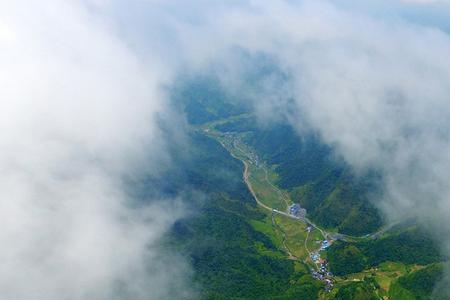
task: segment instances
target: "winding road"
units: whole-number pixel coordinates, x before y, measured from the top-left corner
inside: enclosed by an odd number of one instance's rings
[[[361,236],[353,236],[340,233],[328,232],[322,229],[309,219],[306,217],[297,217],[285,212],[270,207],[259,200],[255,192],[252,187],[251,183],[249,179],[250,174],[248,162],[244,159],[234,154],[232,150],[227,147],[223,142],[218,139],[219,143],[229,152],[231,156],[241,161],[244,165],[243,179],[253,197],[258,205],[267,210],[271,211],[274,213],[282,215],[305,223],[320,231],[324,239],[345,240],[347,241],[361,238],[368,239],[376,239],[399,222],[395,222],[382,227],[377,231],[367,235]],[[287,201],[284,194],[280,189],[270,182],[268,177],[268,173],[266,168],[262,166],[265,172],[265,179],[268,184],[275,190],[280,198],[287,204]],[[232,142],[232,147],[241,152],[243,156],[251,160],[252,160],[251,156],[245,150],[238,146],[234,138]]]
[[[258,198],[252,187],[252,186],[249,180],[249,167],[247,162],[240,160],[243,162],[244,166],[244,168],[243,179],[247,186],[250,192],[254,198],[258,205],[270,211],[277,213],[282,213],[270,207],[261,202]],[[282,214],[289,215],[285,213],[284,213]]]

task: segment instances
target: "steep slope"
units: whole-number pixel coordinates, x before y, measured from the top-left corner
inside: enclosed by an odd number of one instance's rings
[[[433,293],[435,285],[443,278],[443,264],[434,264],[422,269],[411,273],[399,278],[393,285],[389,295],[391,299],[406,300],[421,300],[444,299],[447,299],[440,296],[434,296]]]
[[[321,281],[313,279],[308,268],[303,263],[288,260],[282,240],[274,230],[267,213],[256,205],[242,179],[243,165],[231,156],[215,139],[199,134],[220,130],[224,136],[239,138],[230,140],[239,146],[248,147],[251,154],[256,153],[256,166],[262,160],[270,171],[271,181],[280,188],[289,192],[290,199],[299,203],[308,210],[308,217],[324,229],[360,236],[378,230],[383,221],[369,199],[376,196],[379,177],[376,172],[356,176],[351,169],[312,133],[304,133],[300,136],[292,127],[286,124],[261,124],[244,108],[235,105],[217,83],[203,79],[194,86],[195,92],[182,85],[178,92],[184,103],[183,109],[192,130],[189,139],[190,147],[173,150],[178,168],[168,171],[168,182],[159,182],[173,197],[182,194],[190,203],[190,210],[196,212],[176,223],[172,230],[169,245],[176,248],[188,258],[194,270],[194,281],[198,284],[203,299],[319,299],[377,299],[388,296],[392,282],[402,290],[417,296],[417,291],[410,291],[396,278],[418,268],[417,264],[425,265],[443,260],[431,238],[411,222],[410,227],[394,228],[375,240],[365,237],[355,238],[352,243],[337,241],[324,254],[332,271],[336,276],[336,284],[331,293],[326,293]],[[394,270],[388,270],[390,265],[394,265]]]
[[[306,208],[310,217],[319,224],[327,228],[335,228],[340,232],[352,235],[361,235],[375,231],[381,226],[382,221],[378,212],[368,199],[369,192],[374,193],[376,189],[376,175],[368,174],[361,178],[354,176],[348,166],[341,160],[334,156],[332,150],[321,142],[314,134],[306,134],[300,137],[289,125],[281,124],[276,124],[264,129],[256,126],[256,121],[246,118],[216,127],[223,131],[248,130],[246,142],[255,149],[268,164],[275,166],[275,171],[279,176],[278,185],[282,188],[289,190],[294,201],[299,203]]]
[[[198,285],[204,299],[316,299],[321,286],[320,282],[313,280],[306,268],[287,259],[270,238],[258,231],[250,224],[251,220],[260,220],[266,216],[258,209],[241,179],[243,168],[242,164],[230,156],[221,145],[212,139],[193,133],[191,137],[191,155],[182,163],[177,164],[183,168],[168,176],[178,183],[178,190],[186,196],[191,194],[191,210],[195,208],[194,214],[177,222],[173,227],[169,244],[176,248],[188,258],[195,272],[194,280]]]
[[[362,271],[363,269],[377,266],[384,262],[394,261],[406,264],[416,264],[425,265],[446,260],[440,253],[438,246],[428,234],[421,229],[415,226],[399,232],[393,233],[388,233],[384,236],[375,240],[363,240],[358,242],[350,243],[340,241],[333,244],[328,251],[328,258],[332,272],[339,276]]]

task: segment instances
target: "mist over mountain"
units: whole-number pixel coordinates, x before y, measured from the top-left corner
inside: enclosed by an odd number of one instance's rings
[[[0,293],[9,299],[297,299],[358,299],[429,297],[446,299],[450,248],[450,121],[450,4],[446,1],[271,1],[128,1],[114,0],[24,1],[0,1],[0,131],[0,260]],[[301,208],[304,216],[291,215]]]

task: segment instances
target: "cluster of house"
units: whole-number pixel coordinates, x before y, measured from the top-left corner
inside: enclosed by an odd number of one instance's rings
[[[248,149],[243,149],[241,148],[246,146],[245,145],[242,141],[240,137],[237,137],[233,135],[229,135],[233,138],[233,147],[239,150],[253,163],[258,167],[259,167],[260,163],[258,155],[254,152],[247,148]]]
[[[329,292],[330,291],[331,291],[333,287],[332,274],[327,268],[328,267],[328,263],[324,260],[319,260],[322,262],[318,263],[318,268],[317,270],[312,268],[311,273],[314,279],[321,280],[325,285],[325,291]]]
[[[306,209],[302,208],[301,208],[300,204],[296,203],[290,205],[288,209],[289,210],[289,214],[294,216],[298,218],[304,218],[306,215]]]
[[[316,279],[320,280],[325,283],[325,291],[329,292],[331,291],[333,287],[332,274],[328,269],[328,265],[327,261],[321,258],[320,255],[319,251],[324,250],[330,246],[330,242],[327,240],[323,240],[321,245],[320,250],[317,251],[310,254],[311,258],[313,261],[318,267],[318,269],[312,269],[311,272],[312,276]]]
[[[328,240],[324,240],[322,243],[321,248],[321,250],[325,250],[326,249],[330,246],[330,242]]]

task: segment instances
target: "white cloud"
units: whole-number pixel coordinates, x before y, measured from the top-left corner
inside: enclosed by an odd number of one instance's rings
[[[447,183],[450,167],[449,123],[450,38],[439,29],[418,25],[402,19],[386,19],[361,11],[341,9],[327,1],[247,1],[243,4],[224,5],[217,2],[139,1],[18,1],[0,1],[0,81],[2,85],[0,92],[0,235],[0,292],[7,299],[169,299],[177,292],[185,290],[183,263],[162,264],[161,252],[155,250],[157,240],[179,213],[158,203],[140,212],[127,205],[132,199],[124,192],[121,177],[154,169],[160,160],[168,160],[154,116],[166,109],[161,85],[170,83],[171,71],[180,66],[192,71],[220,61],[225,83],[245,89],[240,76],[246,72],[246,66],[234,51],[242,48],[253,54],[262,53],[269,54],[290,77],[286,86],[267,79],[255,105],[260,112],[269,115],[275,110],[299,127],[307,124],[319,132],[326,142],[334,146],[357,170],[376,165],[386,173],[385,196],[379,203],[391,216],[395,212],[420,213],[424,220],[448,236],[450,213],[450,189]],[[444,247],[450,249],[450,240],[443,239]],[[186,294],[176,294],[178,298],[191,296],[186,288]],[[150,262],[151,272],[147,270],[144,262]],[[296,101],[285,101],[290,96]]]
[[[429,28],[399,20],[391,21],[381,20],[358,13],[342,10],[326,2],[306,2],[299,4],[270,4],[266,2],[255,4],[256,9],[226,12],[210,21],[207,41],[218,49],[212,52],[223,54],[221,47],[242,48],[254,54],[263,53],[272,57],[292,81],[286,86],[276,86],[255,97],[257,109],[260,105],[280,111],[279,102],[285,97],[295,97],[296,112],[302,112],[301,119],[295,119],[295,124],[308,124],[319,131],[324,140],[333,145],[357,170],[373,166],[383,166],[391,174],[410,171],[411,163],[417,160],[430,172],[436,171],[437,165],[450,163],[446,155],[448,127],[447,117],[450,112],[448,98],[450,94],[450,66],[446,58],[450,48],[450,36],[435,28]],[[236,85],[240,84],[245,68],[233,65],[236,61],[225,59],[229,57],[221,55],[217,60],[223,60],[225,81]],[[284,116],[292,117],[291,107],[284,103]],[[196,42],[189,50],[196,54]],[[428,181],[426,176],[413,179]],[[422,202],[410,199],[415,206]],[[448,201],[445,196],[435,201]],[[207,65],[212,57],[204,56],[210,58],[203,61]],[[222,40],[216,42],[216,35]],[[272,97],[280,93],[282,97]]]
[[[326,1],[275,2],[265,1],[253,1],[251,8],[231,9],[211,16],[201,28],[185,28],[185,53],[191,53],[196,66],[208,66],[211,62],[221,65],[221,75],[226,83],[239,92],[246,89],[247,71],[245,61],[235,50],[242,49],[255,56],[263,53],[272,59],[290,77],[290,83],[284,84],[263,82],[259,91],[253,90],[256,110],[267,116],[279,112],[301,130],[305,126],[313,128],[357,170],[375,167],[384,174],[384,197],[374,200],[390,218],[416,215],[436,233],[444,251],[450,253],[450,187],[447,182],[450,175],[450,125],[448,117],[450,113],[450,36],[438,27],[428,26],[417,16],[405,20],[399,13],[394,17],[366,13],[363,9],[355,10],[340,7]],[[397,13],[402,9],[396,4]]]
[[[0,1],[0,83],[0,228],[0,292],[5,299],[27,300],[32,299],[162,299],[185,298],[190,296],[190,289],[183,285],[188,267],[174,256],[170,263],[163,265],[165,256],[157,247],[158,240],[182,211],[163,202],[156,202],[143,209],[132,208],[132,198],[124,192],[122,177],[152,171],[160,160],[167,160],[156,122],[156,114],[165,110],[164,95],[160,89],[169,74],[149,57],[144,64],[114,32],[108,19],[77,1]],[[107,4],[96,1],[97,9]]]

